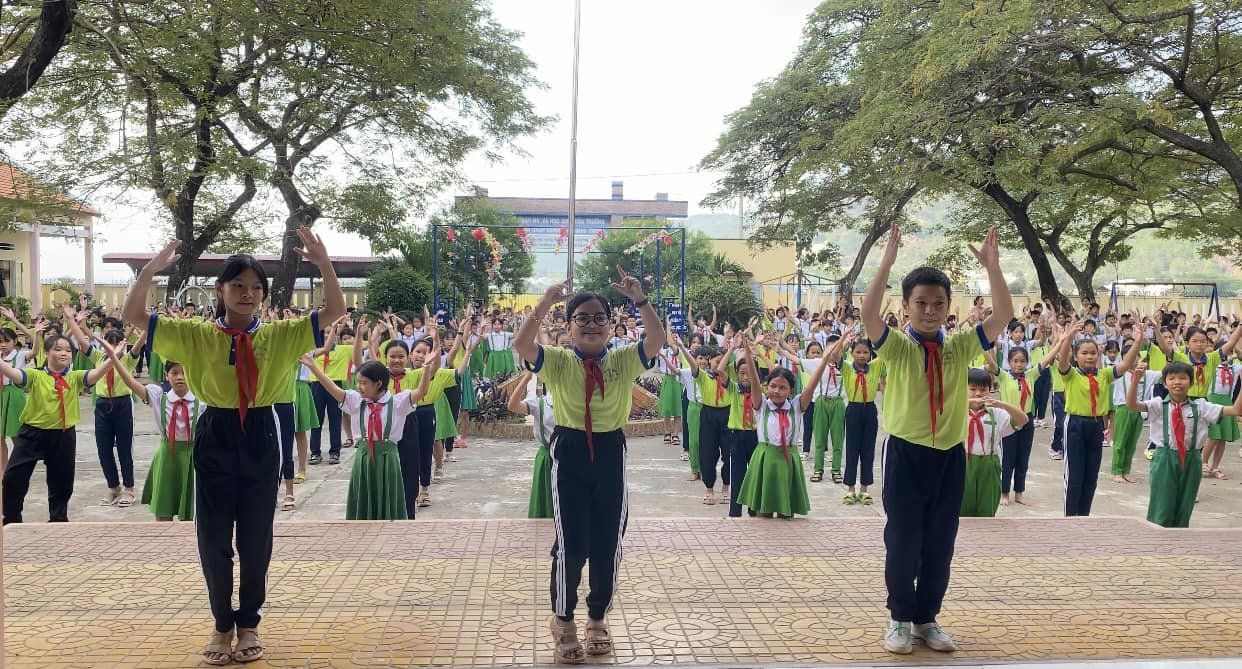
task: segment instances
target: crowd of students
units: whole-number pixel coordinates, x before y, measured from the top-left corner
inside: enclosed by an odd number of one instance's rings
[[[230,258],[218,279],[215,314],[193,308],[148,310],[144,300],[154,275],[178,260],[174,242],[144,267],[119,315],[65,306],[58,323],[41,316],[29,325],[0,309],[11,328],[0,328],[0,424],[14,448],[4,467],[4,523],[19,522],[35,464],[46,464],[50,521],[66,521],[73,488],[78,395],[92,393],[97,447],[110,505],[146,504],[158,520],[194,520],[216,630],[203,655],[209,664],[257,660],[264,652],[257,634],[279,491],[282,510],[296,509],[295,486],[307,479],[308,466],[324,465],[323,432],[328,431],[326,466],[338,465],[344,448],[356,447],[346,502],[346,519],[407,520],[428,505],[478,397],[475,387],[522,373],[508,388],[510,412],[532,416],[536,450],[527,515],[554,521],[551,630],[557,661],[575,663],[612,650],[605,615],[613,600],[628,512],[623,427],[631,415],[631,382],[649,372],[662,378],[658,403],[667,445],[679,447],[706,505],[728,504],[728,516],[791,517],[810,513],[809,487],[829,477],[844,488],[843,504],[873,505],[877,441],[881,435],[889,623],[883,644],[892,652],[909,653],[912,637],[942,651],[957,645],[935,622],[946,588],[959,517],[995,515],[1003,504],[1023,504],[1035,431],[1053,413],[1049,453],[1064,469],[1064,515],[1090,515],[1105,444],[1111,443],[1113,481],[1128,484],[1139,437],[1147,426],[1151,521],[1169,527],[1188,527],[1201,476],[1221,478],[1224,444],[1238,440],[1242,373],[1237,357],[1242,330],[1236,318],[1212,320],[1174,310],[1105,312],[1088,300],[1078,314],[1034,304],[1016,314],[999,266],[995,231],[974,252],[990,278],[992,304],[976,301],[961,322],[950,312],[951,284],[941,271],[923,266],[902,279],[901,309],[879,303],[902,236],[895,227],[869,291],[858,308],[843,302],[818,314],[775,307],[737,328],[703,312],[684,333],[671,332],[644,295],[640,282],[622,272],[613,288],[628,300],[624,308],[558,283],[534,307],[403,318],[391,313],[356,318],[347,311],[325,248],[312,232],[300,230],[301,254],[323,274],[324,306],[311,312],[264,310],[269,284],[262,266],[246,254]],[[138,498],[132,453],[134,402],[148,406],[162,439]],[[573,620],[582,568],[592,562],[584,646]],[[231,604],[234,536],[241,567],[238,608]],[[149,383],[136,380],[145,361]]]

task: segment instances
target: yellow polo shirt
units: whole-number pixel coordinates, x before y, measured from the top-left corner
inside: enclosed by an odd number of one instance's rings
[[[842,383],[850,403],[867,403],[875,401],[881,379],[885,377],[884,364],[881,360],[874,360],[863,373],[858,372],[852,362],[842,365]],[[866,379],[865,388],[860,379],[864,378]]]
[[[1065,388],[1065,410],[1067,414],[1082,416],[1103,416],[1110,412],[1111,404],[1111,385],[1115,379],[1115,368],[1111,366],[1098,370],[1095,375],[1098,391],[1095,397],[1095,412],[1091,411],[1091,390],[1089,378],[1076,367],[1071,367],[1068,372],[1062,374],[1058,365],[1053,371],[1054,376],[1062,376]]]
[[[640,344],[627,345],[606,351],[598,362],[604,382],[603,394],[597,387],[590,399],[593,433],[609,432],[620,429],[627,423],[632,405],[632,382],[655,363],[645,357]],[[558,426],[585,431],[585,414],[587,403],[585,392],[586,375],[582,360],[574,350],[560,347],[540,346],[535,361],[526,363],[527,367],[538,375],[552,395],[554,415]]]
[[[75,427],[80,417],[78,396],[86,389],[87,370],[67,370],[64,377],[69,387],[60,395],[56,392],[54,377],[42,368],[26,368],[23,372],[25,378],[23,385],[27,393],[27,401],[20,417],[21,423],[37,428],[49,430],[71,429]],[[63,398],[64,424],[61,419],[61,402]]]

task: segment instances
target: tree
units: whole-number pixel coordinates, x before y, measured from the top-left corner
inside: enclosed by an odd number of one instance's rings
[[[431,286],[428,278],[411,267],[397,263],[390,263],[375,269],[368,278],[366,289],[366,306],[368,310],[377,311],[413,312],[421,315],[422,309],[431,305]]]
[[[458,304],[471,301],[489,304],[494,293],[520,293],[533,271],[533,256],[526,252],[518,233],[519,219],[477,199],[462,199],[432,218],[432,223],[442,226],[438,229],[430,227],[406,237],[397,247],[407,263],[430,276],[436,276],[439,282],[439,296],[442,301],[450,300]],[[433,273],[432,263],[438,248],[439,271]],[[432,235],[440,236],[433,244]]]
[[[691,319],[700,316],[710,319],[714,307],[719,325],[729,321],[735,329],[743,327],[754,317],[761,316],[763,310],[753,288],[744,282],[719,280],[714,282],[705,281],[697,283],[687,291],[687,300],[695,309],[697,313],[690,315]]]
[[[4,18],[6,33],[0,37],[0,63],[8,63],[8,67],[0,72],[0,120],[4,117],[13,104],[33,88],[66,42],[71,31],[77,11],[77,0],[61,0],[56,2],[42,2],[37,12],[33,11],[37,4],[14,5]],[[33,33],[19,50],[15,49],[33,28]]]
[[[669,228],[668,243],[661,239],[651,242],[638,251],[628,251],[658,230],[641,230],[636,228],[659,228],[661,223],[654,219],[633,219],[625,221],[621,228],[608,229],[604,238],[597,243],[589,253],[581,254],[575,265],[574,274],[574,289],[597,292],[616,304],[624,298],[609,287],[618,278],[618,265],[627,273],[640,279],[652,299],[656,298],[656,276],[661,278],[660,287],[661,297],[673,297],[679,294],[682,270],[681,259],[681,235],[686,234],[686,280],[688,289],[702,281],[719,281],[723,270],[737,269],[722,262],[718,262],[709,237],[700,232],[674,232]]]

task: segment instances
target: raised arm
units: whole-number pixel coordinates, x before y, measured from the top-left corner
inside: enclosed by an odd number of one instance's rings
[[[755,361],[755,342],[748,340],[743,340],[743,360],[746,365],[752,394],[760,389],[760,379]]]
[[[616,291],[632,301],[635,305],[639,305],[639,311],[644,327],[642,342],[643,350],[643,357],[647,360],[654,360],[665,343],[666,339],[666,333],[655,308],[647,298],[638,279],[629,275],[618,265],[619,282],[612,283],[611,287]]]
[[[1236,349],[1239,342],[1242,338],[1242,324],[1234,328],[1226,343],[1221,346],[1221,357],[1223,361],[1227,361]]]
[[[301,227],[296,231],[303,246],[294,249],[303,259],[311,263],[320,271],[324,303],[324,307],[318,311],[321,322],[333,323],[346,314],[345,300],[332,261],[321,239],[307,227]]]
[[[987,365],[987,369],[992,375],[997,375],[1001,372],[996,357],[996,348],[994,347],[983,352]]]
[[[411,391],[411,399],[412,403],[416,403],[422,400],[428,394],[431,379],[437,372],[440,368],[441,349],[436,345],[429,354],[424,363],[424,370],[418,386]]]
[[[812,373],[799,397],[799,409],[805,411],[813,401],[815,393],[826,368],[830,363],[828,359],[829,352],[835,349],[840,350],[835,347],[826,347],[821,355],[820,362]]]
[[[1121,361],[1114,366],[1114,370],[1115,376],[1119,377],[1131,370],[1135,368],[1141,346],[1145,336],[1143,332],[1138,332],[1131,346]]]
[[[14,327],[28,339],[26,340],[33,344],[34,340],[34,336],[31,330],[17,318],[16,314],[10,309],[6,307],[0,307],[0,315],[13,324]]]
[[[525,403],[524,399],[527,393],[527,387],[534,376],[530,371],[524,372],[510,392],[508,397],[507,408],[511,413],[518,415],[526,415],[530,413]]]
[[[125,322],[134,327],[145,329],[148,324],[147,300],[154,277],[158,273],[173,265],[180,259],[180,255],[176,252],[182,242],[176,240],[169,243],[139,271],[127,295],[122,311],[122,317]]]
[[[72,337],[79,344],[79,352],[85,355],[91,347],[91,341],[81,328],[78,321],[78,314],[70,305],[65,305],[63,309],[64,315],[65,325]]]
[[[124,353],[124,342],[120,342],[117,348],[113,350],[115,354],[107,354],[103,364],[95,367],[88,371],[85,378],[85,384],[88,386],[94,385],[99,379],[103,378],[109,369],[123,369],[123,365],[118,364],[119,356]],[[106,350],[112,347],[105,347]]]
[[[121,362],[120,357],[123,353],[123,343],[114,348],[101,336],[96,336],[95,338],[112,364],[114,369],[133,393],[137,397],[144,403],[149,403],[149,398],[146,386],[137,381]]]
[[[1011,295],[1000,265],[1000,254],[997,227],[992,227],[987,234],[980,248],[976,249],[973,245],[968,245],[969,249],[984,268],[988,276],[992,299],[992,313],[985,318],[982,323],[983,331],[989,342],[995,342],[1006,330],[1014,315],[1014,308]]]
[[[715,373],[718,375],[727,374],[728,369],[732,356],[735,351],[737,344],[742,337],[742,333],[737,333],[731,340],[723,355],[721,357],[716,366]]]
[[[346,393],[344,389],[340,388],[326,373],[320,366],[315,364],[314,357],[309,353],[300,356],[300,361],[303,366],[307,367],[320,383],[323,388],[336,402],[340,403],[344,401]]]
[[[886,325],[883,319],[882,306],[884,299],[887,282],[900,247],[902,235],[899,225],[895,223],[890,228],[888,241],[875,274],[869,285],[861,306],[861,318],[868,336],[875,340],[879,339],[885,330]]]
[[[1147,407],[1138,400],[1138,383],[1128,382],[1128,386],[1126,390],[1126,407],[1133,411],[1139,412],[1143,412],[1147,411]],[[1135,350],[1137,346],[1132,345],[1131,350]],[[1120,382],[1122,379],[1118,379]]]
[[[11,381],[14,385],[21,386],[25,385],[25,376],[23,371],[11,365],[2,359],[0,359],[0,374]]]
[[[352,367],[356,370],[362,363],[362,358],[364,347],[363,341],[365,337],[368,343],[365,345],[369,347],[370,341],[369,337],[364,336],[368,334],[367,329],[368,324],[365,315],[360,317],[355,333],[355,343],[352,354]]]
[[[569,294],[568,281],[549,286],[544,295],[536,305],[533,316],[523,321],[513,339],[513,348],[523,360],[534,361],[538,358],[539,346],[537,339],[539,328],[539,323],[545,318],[555,305],[565,301]]]
[[[989,397],[984,400],[984,404],[989,407],[998,408],[1003,410],[1009,415],[1012,424],[1015,429],[1021,429],[1030,420],[1024,409],[1008,403],[1003,402],[997,399]]]

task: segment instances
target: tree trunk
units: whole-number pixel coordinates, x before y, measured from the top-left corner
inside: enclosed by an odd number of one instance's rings
[[[913,185],[898,193],[892,208],[881,215],[873,216],[871,225],[864,237],[860,247],[849,270],[841,278],[838,283],[839,294],[846,297],[847,301],[852,305],[853,286],[861,272],[870,251],[882,236],[888,233],[892,226],[900,217],[905,207],[922,188],[918,185]]]
[[[1002,209],[1018,231],[1036,272],[1042,300],[1058,305],[1058,310],[1073,309],[1072,303],[1059,289],[1052,267],[1042,247],[1037,231],[1030,220],[1028,211],[1029,203],[1024,203],[1015,199],[997,183],[981,185],[980,190],[994,200]]]
[[[301,258],[294,249],[298,246],[297,230],[301,227],[311,227],[322,214],[320,208],[315,204],[306,202],[299,192],[290,177],[281,176],[274,180],[274,184],[278,189],[286,203],[289,213],[286,219],[281,252],[280,267],[272,282],[271,305],[279,309],[287,308],[291,303],[294,287]]]
[[[59,2],[44,2],[36,31],[17,59],[7,70],[0,74],[0,119],[24,95],[32,88],[64,45],[71,30],[77,9],[76,0],[63,0]]]

